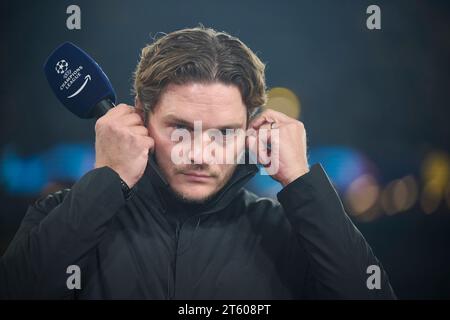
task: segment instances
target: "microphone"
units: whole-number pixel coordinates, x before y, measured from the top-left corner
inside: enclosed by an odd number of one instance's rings
[[[115,92],[108,78],[99,65],[84,51],[75,45],[69,42],[65,42],[54,50],[47,59],[44,65],[44,71],[48,82],[54,93],[60,102],[70,111],[79,117],[84,119],[101,117],[110,109],[115,106],[116,98]]]

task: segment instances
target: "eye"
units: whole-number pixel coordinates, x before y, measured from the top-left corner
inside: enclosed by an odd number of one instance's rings
[[[175,124],[172,126],[176,129],[186,129],[188,130],[187,126],[182,124]]]
[[[219,131],[223,134],[221,135],[227,136],[231,136],[233,134],[233,130],[231,129],[222,129]]]

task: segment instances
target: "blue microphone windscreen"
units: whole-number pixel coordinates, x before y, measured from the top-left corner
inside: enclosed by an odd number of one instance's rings
[[[98,64],[84,51],[70,42],[65,42],[53,51],[47,59],[44,66],[46,77],[53,91],[61,103],[73,113],[82,118],[89,118],[93,117],[92,113],[94,108],[100,101],[110,99],[114,104],[116,100],[116,94],[109,80]]]

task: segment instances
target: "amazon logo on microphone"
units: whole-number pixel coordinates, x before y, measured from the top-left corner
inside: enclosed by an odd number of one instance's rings
[[[43,67],[48,82],[53,92],[61,103],[72,112],[81,118],[89,118],[98,117],[105,113],[107,109],[113,107],[116,99],[116,95],[111,83],[96,61],[80,48],[69,42],[65,42],[53,50],[53,51],[46,60]],[[100,104],[100,107],[96,107]]]
[[[66,98],[72,98],[79,94],[84,88],[91,79],[91,77],[89,74],[84,77],[85,81],[84,82],[81,86],[76,92]]]
[[[83,90],[90,80],[92,80],[91,75],[88,74],[83,77],[82,72],[84,66],[80,66],[73,71],[73,73],[71,69],[68,69],[68,62],[64,59],[57,62],[55,67],[55,71],[59,74],[63,73],[64,82],[60,85],[59,90],[69,90],[74,83],[80,78],[84,78],[84,81],[76,91],[66,98],[72,98],[79,94]]]

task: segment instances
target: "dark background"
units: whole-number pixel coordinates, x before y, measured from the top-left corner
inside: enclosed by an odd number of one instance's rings
[[[390,275],[391,283],[399,298],[450,298],[450,193],[449,189],[450,5],[447,1],[178,1],[2,1],[0,5],[1,56],[0,161],[0,255],[6,249],[30,203],[40,196],[59,187],[69,185],[93,166],[94,121],[79,120],[60,105],[47,85],[42,68],[48,54],[63,41],[71,41],[84,49],[98,61],[116,89],[119,101],[132,104],[134,99],[131,93],[132,73],[139,58],[140,49],[159,32],[168,32],[201,24],[240,37],[267,65],[267,86],[289,88],[301,101],[301,120],[305,123],[312,162],[319,161],[324,165],[355,222]],[[345,177],[357,178],[358,174],[369,174],[374,177],[380,192],[392,182],[407,176],[413,177],[417,187],[417,197],[407,209],[387,214],[376,201],[377,214],[354,214],[345,199],[350,183]],[[66,9],[71,3],[81,7],[81,30],[67,30],[66,25]],[[376,3],[381,9],[381,30],[367,30],[366,25],[366,7]],[[273,196],[277,187],[270,179],[248,185],[257,193]],[[432,205],[426,205],[427,183],[432,184],[437,181]]]

